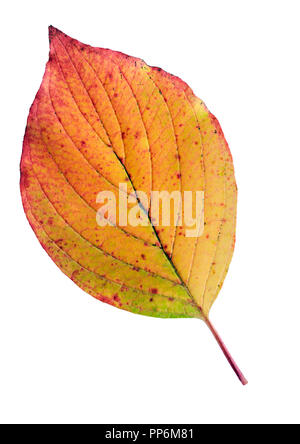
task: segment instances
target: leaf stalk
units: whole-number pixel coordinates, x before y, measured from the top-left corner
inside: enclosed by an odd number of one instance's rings
[[[229,352],[218,333],[208,318],[206,318],[205,321],[206,324],[212,333],[224,354],[227,360],[236,374],[238,378],[244,386],[248,384],[248,382]]]

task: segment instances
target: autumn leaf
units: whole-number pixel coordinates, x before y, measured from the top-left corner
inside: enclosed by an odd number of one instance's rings
[[[236,202],[237,192],[231,155],[218,121],[183,81],[159,68],[150,67],[142,60],[117,52],[85,45],[50,26],[50,53],[42,83],[30,110],[24,139],[21,163],[21,192],[24,209],[29,222],[44,249],[61,270],[85,291],[101,301],[134,313],[165,318],[200,318],[207,324],[242,383],[247,383],[209,320],[210,309],[220,290],[229,267],[235,242]],[[184,199],[185,192],[204,193],[203,225],[197,236],[188,236],[187,208],[184,204],[181,223],[174,203],[170,211],[171,223],[165,224],[160,218],[155,220],[152,194],[154,190],[160,192],[175,193]],[[101,224],[99,197],[100,192],[111,192],[116,208],[116,217],[107,216],[107,223]],[[128,224],[134,210],[139,220],[144,219],[144,224]],[[126,213],[121,208],[121,202],[126,203]],[[193,202],[191,212],[198,210]],[[143,203],[141,195],[149,205]]]

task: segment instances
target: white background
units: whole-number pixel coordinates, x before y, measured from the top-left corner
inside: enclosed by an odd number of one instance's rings
[[[300,376],[299,217],[300,138],[299,1],[229,1],[176,0],[102,1],[27,1],[1,2],[1,68],[0,72],[1,156],[1,219],[0,378],[0,423],[19,423],[299,423]],[[29,108],[41,81],[48,54],[47,26],[51,24],[85,43],[115,49],[141,58],[183,78],[205,102],[220,121],[232,151],[239,191],[237,242],[234,258],[223,288],[210,316],[250,383],[245,388],[239,383],[204,323],[196,320],[161,320],[131,314],[96,301],[73,284],[51,261],[39,244],[23,213],[18,185],[22,140]]]

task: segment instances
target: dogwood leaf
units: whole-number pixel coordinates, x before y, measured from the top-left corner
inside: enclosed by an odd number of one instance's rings
[[[101,301],[134,313],[165,318],[200,318],[208,325],[242,383],[247,382],[234,362],[209,320],[210,309],[221,288],[231,260],[235,242],[236,204],[237,192],[231,154],[219,124],[203,103],[182,80],[158,68],[148,66],[143,60],[110,50],[91,47],[69,37],[55,28],[50,27],[50,53],[42,83],[30,110],[24,139],[21,166],[21,193],[26,216],[42,246],[60,269],[85,291]],[[188,236],[187,209],[183,209],[181,226],[175,223],[177,213],[174,205],[171,210],[173,223],[165,224],[159,219],[154,224],[151,196],[153,190],[170,193],[177,192],[183,199],[187,191],[204,193],[204,208],[202,232],[200,236]],[[99,192],[113,192],[117,214],[102,226],[99,222]],[[137,225],[120,222],[120,217],[128,221],[134,199],[145,223]],[[120,207],[121,201],[126,203],[126,215]],[[143,205],[141,195],[147,200],[148,206]]]

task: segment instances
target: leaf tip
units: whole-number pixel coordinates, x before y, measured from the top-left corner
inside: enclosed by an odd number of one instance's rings
[[[51,25],[48,28],[49,36],[49,40],[50,44],[51,42],[54,38],[56,35],[61,33],[61,31]]]

